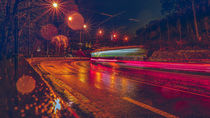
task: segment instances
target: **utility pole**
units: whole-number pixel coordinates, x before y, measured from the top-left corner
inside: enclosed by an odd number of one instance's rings
[[[30,57],[30,35],[31,29],[30,31],[31,19],[30,11],[29,9],[29,14],[28,19],[29,23],[28,30],[28,57]],[[31,2],[29,0],[28,7],[30,7],[31,6]]]
[[[82,39],[82,30],[80,30],[80,41],[79,46],[80,44],[80,50],[82,46],[82,44],[81,39],[82,41],[81,37]]]

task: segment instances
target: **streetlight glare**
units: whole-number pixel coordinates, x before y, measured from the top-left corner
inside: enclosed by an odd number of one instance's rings
[[[115,38],[118,36],[115,34],[112,36]]]
[[[53,7],[57,8],[58,6],[58,5],[55,1],[53,4]]]
[[[85,25],[84,23],[83,28],[85,28],[86,30],[87,26],[86,23]]]
[[[72,21],[72,17],[71,16],[67,19],[70,21]]]
[[[69,27],[74,30],[79,30],[84,29],[84,23],[85,25],[84,20],[84,19],[82,15],[80,13],[72,11],[73,12],[68,13],[67,18],[66,19]]]
[[[123,39],[126,41],[128,41],[128,37],[127,36]]]

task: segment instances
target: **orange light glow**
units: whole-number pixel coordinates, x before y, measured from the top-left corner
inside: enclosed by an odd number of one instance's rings
[[[36,81],[35,80],[32,76],[24,75],[23,76],[19,78],[16,84],[17,91],[21,93],[22,94],[28,94],[32,92],[35,88],[36,86]]]
[[[58,36],[53,37],[51,41],[51,43],[57,44],[56,45],[59,49],[61,46],[65,48],[66,49],[68,45],[68,38],[66,36],[62,35],[56,35]]]
[[[67,22],[69,27],[73,30],[82,30],[84,27],[84,19],[82,15],[80,13],[76,12],[72,11],[74,12],[71,12],[68,14],[66,19],[69,20]]]
[[[54,2],[53,5],[53,7],[57,8],[58,6],[58,4]]]
[[[68,20],[71,21],[72,21],[72,17],[69,17]]]
[[[102,29],[99,29],[97,33],[98,36],[102,36],[104,32],[103,31]]]
[[[115,38],[118,36],[115,34],[112,36]]]
[[[110,87],[112,88],[115,88],[116,81],[115,83],[116,79],[116,72],[113,72],[111,75],[110,81],[111,79],[110,83]]]
[[[128,37],[127,36],[123,39],[126,41],[128,41]]]
[[[86,23],[85,25],[84,23],[83,28],[86,29],[87,27]]]

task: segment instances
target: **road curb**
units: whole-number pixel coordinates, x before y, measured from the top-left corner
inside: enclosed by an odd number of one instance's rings
[[[41,77],[44,82],[48,84],[47,85],[51,87],[51,88],[55,93],[59,94],[59,95],[66,104],[67,105],[71,108],[71,107],[75,107],[73,108],[76,109],[80,117],[89,117],[104,118],[112,116],[111,114],[107,113],[104,111],[99,109],[96,104],[92,103],[91,102],[88,98],[79,93],[70,87],[68,86],[60,80],[51,76],[51,75],[44,70],[43,70],[41,66],[38,65],[38,64],[41,60],[36,61],[38,62],[33,62],[35,64],[31,64],[32,62],[34,60],[29,59],[27,60],[30,65]],[[58,59],[50,59],[50,61],[54,61]],[[80,58],[74,58],[73,60],[78,59],[82,59]],[[81,58],[86,60],[88,58]],[[54,91],[52,87],[52,86],[54,86]],[[73,103],[74,105],[71,104]],[[48,59],[47,61],[49,61]]]

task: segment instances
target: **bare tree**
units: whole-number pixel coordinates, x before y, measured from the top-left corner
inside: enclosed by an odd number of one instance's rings
[[[190,9],[192,10],[193,14],[194,26],[197,40],[201,40],[201,38],[199,34],[199,31],[197,22],[197,18],[196,9],[198,5],[199,7],[199,3],[203,2],[204,3],[209,4],[209,0],[201,0],[203,1],[197,0],[161,0],[162,8],[162,13],[165,14],[170,14],[175,13],[182,14],[189,10]]]

